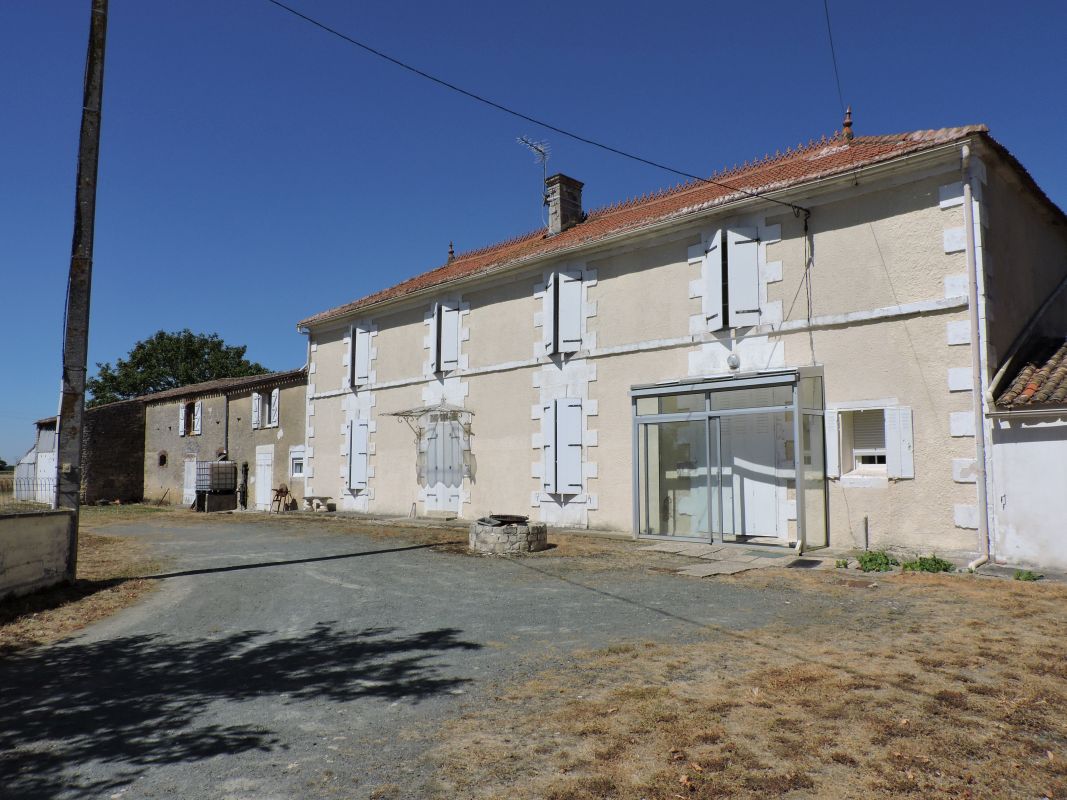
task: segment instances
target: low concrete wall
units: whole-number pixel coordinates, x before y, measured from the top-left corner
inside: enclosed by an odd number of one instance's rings
[[[73,516],[71,511],[47,511],[0,517],[0,599],[12,595],[20,595],[57,584],[64,580],[69,547],[69,532]]]

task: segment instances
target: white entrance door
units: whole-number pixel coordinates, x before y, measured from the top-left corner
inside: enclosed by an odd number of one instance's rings
[[[37,452],[36,471],[37,480],[34,485],[34,502],[51,505],[55,500],[55,492],[57,477],[57,456],[55,452]]]
[[[262,445],[256,447],[255,496],[255,505],[257,510],[264,511],[269,511],[272,493],[273,456],[274,445]]]
[[[452,420],[429,422],[423,435],[426,464],[424,489],[425,511],[444,511],[458,513],[460,508],[463,473],[463,427],[458,421]]]
[[[785,539],[788,530],[782,530],[779,510],[779,485],[782,481],[779,476],[776,442],[775,415],[769,413],[721,417],[723,481],[722,485],[723,533],[728,537],[767,537]]]
[[[183,494],[183,504],[187,507],[193,504],[196,498],[196,460],[194,458],[185,460],[184,465]]]

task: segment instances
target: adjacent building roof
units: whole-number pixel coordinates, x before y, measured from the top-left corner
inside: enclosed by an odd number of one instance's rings
[[[999,151],[1008,154],[988,136],[988,129],[984,124],[877,136],[863,136],[848,140],[838,135],[779,153],[712,175],[710,180],[728,184],[730,188],[702,181],[695,181],[589,212],[584,221],[552,237],[542,229],[478,250],[458,255],[449,263],[401,282],[386,289],[304,319],[298,325],[303,326],[324,322],[379,303],[401,297],[407,294],[487,272],[532,258],[586,244],[741,199],[755,192],[766,193],[794,187],[807,182],[844,173],[981,134]]]
[[[252,389],[260,386],[278,384],[306,380],[306,369],[302,366],[300,369],[234,378],[225,378],[183,386],[135,398],[147,403],[152,403],[203,394],[224,394],[235,390]]]
[[[997,405],[1009,408],[1028,408],[1067,405],[1067,339],[1043,339],[1035,347],[1031,355],[1011,381],[1009,386],[996,400]]]

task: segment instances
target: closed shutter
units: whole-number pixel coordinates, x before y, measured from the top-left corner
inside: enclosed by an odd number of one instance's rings
[[[368,488],[368,455],[369,425],[366,420],[357,420],[349,424],[350,440],[349,471],[349,488],[356,490]]]
[[[202,401],[196,401],[194,408],[193,431],[194,435],[200,435],[202,431]]]
[[[463,471],[463,430],[461,424],[456,421],[449,421],[443,424],[447,431],[448,440],[446,444],[447,448],[447,456],[445,482],[446,486],[453,488],[460,487],[464,476]]]
[[[280,394],[280,388],[274,388],[271,392],[271,403],[269,415],[269,425],[276,428],[279,424]]]
[[[543,322],[542,328],[543,342],[546,354],[553,354],[557,352],[557,343],[556,288],[557,284],[556,273],[552,272],[549,276],[546,286],[542,316]]]
[[[452,304],[442,304],[440,318],[441,329],[440,338],[441,348],[440,371],[450,371],[458,368],[459,362],[459,308]]]
[[[579,494],[582,490],[582,429],[583,425],[582,404],[581,399],[561,399],[556,401],[556,474],[557,492],[561,494]]]
[[[836,410],[826,410],[824,418],[825,422],[826,476],[832,478],[840,477],[839,415]]]
[[[178,404],[179,415],[178,426],[179,436],[186,436],[186,431],[185,425],[186,417],[185,413],[186,409],[186,403],[183,402]]]
[[[701,268],[701,291],[702,313],[708,330],[713,331],[723,328],[727,324],[722,315],[723,253],[721,243],[722,235],[721,230],[716,230],[707,243],[692,247],[689,254],[690,264],[699,261]]]
[[[433,305],[430,335],[430,358],[431,370],[434,372],[440,372],[442,368],[441,363],[441,322],[442,308],[440,302]]]
[[[369,383],[370,349],[370,330],[364,326],[358,326],[352,331],[354,352],[352,382],[352,386],[362,386]]]
[[[583,304],[582,299],[582,273],[576,272],[559,272],[556,285],[556,309],[558,317],[557,326],[557,353],[571,353],[580,350],[582,342],[581,328]]]
[[[751,227],[729,228],[727,235],[728,290],[729,294],[729,326],[734,327],[750,326],[759,324],[760,316],[760,304],[758,258],[758,243],[756,229]]]
[[[432,488],[442,481],[441,465],[442,457],[441,449],[440,427],[438,422],[434,421],[428,423],[425,436],[426,442],[426,485]]]
[[[543,452],[542,485],[543,491],[550,494],[557,493],[556,452],[556,426],[555,415],[556,407],[554,401],[550,401],[542,407],[541,427]]]
[[[253,429],[258,429],[261,425],[261,397],[259,393],[253,392],[251,396],[251,423]]]
[[[886,465],[888,478],[914,479],[914,468],[912,412],[909,406],[885,409],[885,425],[883,434],[886,450]]]

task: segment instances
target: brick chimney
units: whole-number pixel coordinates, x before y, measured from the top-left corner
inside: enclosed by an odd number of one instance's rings
[[[547,178],[545,184],[545,204],[549,207],[548,236],[555,236],[585,219],[582,209],[582,182],[562,174],[556,174]]]

